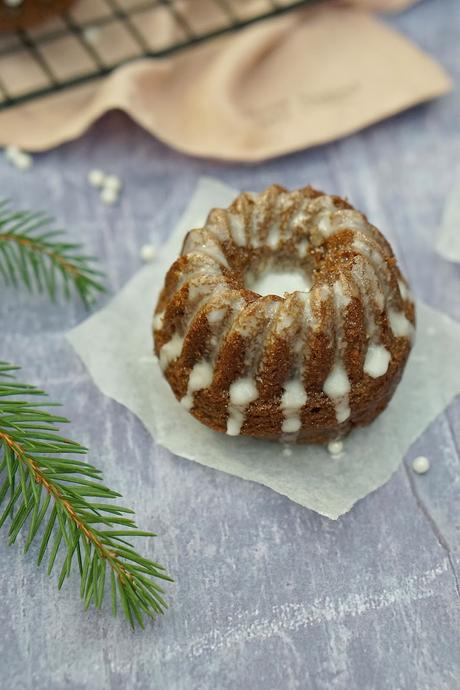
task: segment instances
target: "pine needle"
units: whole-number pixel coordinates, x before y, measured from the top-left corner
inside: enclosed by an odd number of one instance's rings
[[[69,298],[73,289],[88,308],[96,294],[105,290],[100,281],[103,274],[93,267],[94,258],[84,254],[81,245],[69,242],[62,231],[51,229],[53,220],[41,213],[11,211],[5,201],[0,201],[0,277],[6,284],[16,286],[21,284],[31,291],[46,292],[53,301],[59,293]]]
[[[91,605],[100,608],[109,589],[113,612],[122,611],[133,628],[138,624],[144,628],[144,616],[154,618],[165,611],[166,605],[159,581],[172,581],[162,566],[137,553],[131,543],[131,538],[156,536],[152,533],[139,530],[132,517],[132,511],[113,502],[120,495],[102,484],[100,470],[78,458],[86,454],[86,448],[60,435],[58,425],[69,421],[44,409],[44,392],[33,386],[16,382],[16,367],[0,361],[0,527],[8,524],[9,543],[13,544],[21,532],[25,534],[25,552],[35,542],[39,543],[38,562],[42,562],[48,551],[48,573],[52,572],[59,560],[61,565],[57,587],[63,586],[76,562],[81,580],[81,595],[86,609]]]

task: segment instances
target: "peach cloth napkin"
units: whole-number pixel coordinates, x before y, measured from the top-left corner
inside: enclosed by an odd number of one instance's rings
[[[108,77],[0,113],[0,144],[15,144],[31,151],[43,150],[80,136],[94,120],[113,107],[122,109],[147,130],[169,145],[185,153],[229,160],[259,161],[336,139],[360,129],[420,102],[445,94],[451,87],[451,82],[441,67],[409,41],[370,14],[359,9],[333,4],[304,9],[252,25],[241,31],[203,44],[166,59],[140,59],[120,67]],[[356,0],[355,4],[376,9],[399,9],[412,4],[411,0]]]

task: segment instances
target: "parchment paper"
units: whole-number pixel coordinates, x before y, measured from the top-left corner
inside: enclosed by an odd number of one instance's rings
[[[230,160],[259,161],[342,137],[421,102],[447,93],[452,85],[442,67],[407,39],[373,16],[355,8],[327,4],[286,14],[161,60],[139,59],[131,36],[122,32],[116,37],[101,30],[94,32],[93,46],[108,64],[113,64],[114,53],[132,59],[107,77],[0,113],[0,145],[14,144],[33,151],[43,150],[79,136],[92,122],[110,109],[121,108],[147,130],[172,147],[189,154]],[[43,87],[44,76],[30,58],[16,54],[0,58],[0,73],[7,90],[19,97],[30,88]],[[72,45],[65,42],[46,46],[53,69],[65,78],[88,72],[88,55],[74,39]],[[166,8],[159,5],[141,18],[136,26],[147,42],[171,41],[171,18]],[[195,0],[186,4],[190,21],[209,21],[208,13]],[[380,2],[371,3],[373,8],[406,6],[408,1]]]
[[[440,230],[437,236],[436,247],[437,252],[444,258],[450,261],[460,263],[460,166],[459,166],[454,177],[454,181],[452,187],[449,191],[446,202],[442,219]]]
[[[104,393],[130,409],[141,419],[156,441],[175,454],[236,476],[265,485],[296,502],[334,520],[350,509],[356,501],[383,485],[397,468],[411,444],[460,391],[460,368],[457,361],[460,348],[460,326],[446,316],[418,303],[417,340],[402,381],[388,409],[369,427],[357,430],[345,439],[345,452],[342,457],[332,458],[323,446],[289,446],[293,454],[285,456],[282,444],[219,434],[201,425],[181,407],[172,394],[152,356],[151,318],[154,306],[165,272],[178,253],[185,231],[202,223],[211,207],[228,205],[238,192],[218,182],[204,178],[200,183],[187,209],[162,250],[157,262],[142,269],[106,308],[92,316],[67,335],[88,369],[95,382]]]

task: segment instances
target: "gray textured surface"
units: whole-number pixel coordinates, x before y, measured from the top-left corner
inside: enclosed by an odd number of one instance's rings
[[[178,580],[170,593],[175,602],[166,616],[143,633],[132,634],[127,626],[106,613],[82,613],[75,578],[58,595],[54,581],[35,568],[32,554],[24,558],[19,547],[9,548],[0,539],[0,688],[96,690],[118,688],[173,690],[294,689],[457,690],[460,686],[460,517],[460,402],[458,398],[418,441],[393,479],[336,523],[315,515],[269,490],[182,460],[157,447],[136,418],[98,392],[62,334],[85,316],[76,304],[52,309],[44,298],[17,297],[2,288],[0,304],[0,356],[23,365],[25,378],[47,388],[73,420],[72,434],[91,447],[91,459],[105,471],[107,483],[123,492],[128,503],[137,507],[140,524],[160,532],[151,549]],[[261,189],[275,180],[293,187],[308,182],[347,196],[387,233],[418,296],[460,320],[460,268],[433,255],[432,241],[460,154],[459,94],[454,93],[443,100],[408,112],[341,142],[258,166],[226,165],[183,157],[155,142],[118,113],[105,118],[81,140],[36,158],[35,171],[25,176],[0,161],[0,194],[23,206],[50,208],[71,233],[102,259],[112,292],[118,290],[140,265],[138,250],[152,232],[158,244],[180,213],[200,174],[210,174],[241,188]],[[439,58],[457,81],[460,77],[459,0],[427,0],[412,11],[390,21]],[[97,166],[123,174],[126,191],[117,209],[105,209],[85,181],[87,169]],[[426,453],[434,463],[426,477],[412,476],[407,462],[416,453]]]

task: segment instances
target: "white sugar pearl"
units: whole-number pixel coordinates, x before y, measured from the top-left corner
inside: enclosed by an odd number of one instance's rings
[[[101,170],[97,169],[92,169],[88,174],[87,179],[89,183],[93,186],[98,188],[103,186],[106,178],[105,174]]]
[[[115,204],[118,199],[118,193],[114,190],[109,188],[103,187],[100,196],[101,200],[104,204],[111,205]]]
[[[154,260],[156,256],[156,250],[153,244],[147,244],[143,246],[142,247],[140,251],[140,255],[143,261],[148,262],[150,262]]]
[[[88,43],[93,44],[98,40],[101,32],[99,28],[93,26],[94,27],[89,27],[85,28],[82,32],[84,38]]]
[[[15,156],[12,161],[16,168],[23,171],[28,170],[32,167],[33,163],[32,157],[27,153],[19,151]]]
[[[18,7],[23,4],[24,0],[4,0],[4,3],[7,7],[14,8]]]
[[[412,462],[412,468],[415,473],[420,474],[425,474],[430,468],[430,463],[427,457],[423,456],[417,456]]]
[[[20,153],[20,151],[18,147],[11,145],[10,145],[6,147],[4,152],[5,156],[8,161],[13,162]]]
[[[341,441],[335,440],[337,441],[332,441],[328,443],[328,451],[332,456],[336,456],[340,455],[343,451],[343,442]]]
[[[120,179],[120,178],[115,175],[107,175],[105,178],[104,183],[104,187],[108,189],[111,189],[117,192],[121,191],[122,183]]]

